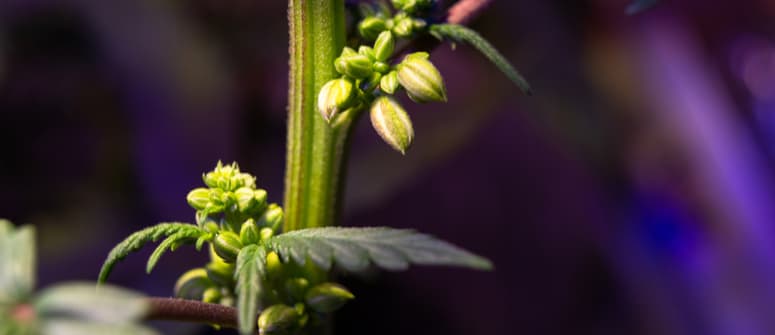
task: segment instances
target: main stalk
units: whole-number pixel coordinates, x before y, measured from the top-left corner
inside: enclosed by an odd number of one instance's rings
[[[284,231],[333,225],[339,208],[341,176],[344,158],[344,145],[350,126],[349,122],[331,128],[316,111],[317,93],[324,84],[335,77],[334,60],[343,49],[345,38],[344,0],[289,0],[290,57],[288,129],[284,208],[285,212]]]

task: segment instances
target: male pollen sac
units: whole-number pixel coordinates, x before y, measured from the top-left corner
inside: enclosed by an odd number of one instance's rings
[[[356,54],[354,55],[343,55],[335,60],[335,68],[339,73],[355,79],[362,79],[368,77],[372,72],[372,65],[373,61],[367,56],[362,54]]]
[[[329,313],[338,309],[348,301],[354,298],[354,295],[345,288],[339,285],[332,283],[322,283],[310,289],[305,296],[305,301],[310,308],[318,312],[325,313]]]
[[[326,121],[330,121],[335,115],[348,108],[355,102],[357,94],[353,84],[350,80],[341,78],[328,81],[321,89],[318,96],[318,110]]]
[[[258,326],[261,334],[280,334],[290,329],[295,327],[301,316],[299,314],[293,307],[281,304],[277,304],[269,307],[262,311],[257,321]]]
[[[397,73],[396,71],[390,71],[389,73],[383,76],[380,81],[380,88],[384,93],[392,95],[398,89],[399,85]]]
[[[188,193],[187,197],[187,201],[194,209],[199,210],[206,208],[210,201],[210,190],[203,188],[197,188]]]
[[[377,61],[384,62],[390,58],[394,51],[395,45],[395,39],[392,32],[388,31],[383,31],[378,37],[374,44],[374,54]]]
[[[239,253],[243,245],[242,244],[239,236],[235,233],[228,231],[221,231],[215,238],[213,241],[213,246],[216,254],[221,257],[224,261],[232,263],[236,260]]]
[[[364,39],[368,41],[372,41],[376,39],[381,32],[387,29],[387,24],[383,18],[373,17],[367,17],[359,24],[358,29],[360,34]]]
[[[374,100],[371,107],[370,114],[371,123],[373,127],[384,141],[396,150],[404,154],[412,142],[414,135],[413,127],[408,115],[398,102],[391,97],[387,96],[382,96]]]
[[[428,54],[424,52],[418,52],[406,56],[402,62],[397,67],[399,84],[405,88],[410,99],[418,103],[422,103],[438,101],[443,102],[447,101],[446,91],[443,79],[437,69],[428,59]]]

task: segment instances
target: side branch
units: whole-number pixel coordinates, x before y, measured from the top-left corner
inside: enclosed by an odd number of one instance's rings
[[[231,328],[237,328],[237,309],[217,304],[205,303],[193,300],[173,298],[150,297],[148,300],[151,307],[146,320],[155,320],[176,321],[215,324]]]

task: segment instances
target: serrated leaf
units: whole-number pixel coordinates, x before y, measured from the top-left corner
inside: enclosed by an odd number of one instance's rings
[[[115,286],[103,285],[98,288],[95,283],[74,282],[56,285],[41,292],[34,302],[34,306],[39,316],[44,318],[51,317],[66,317],[79,320],[111,324],[120,324],[139,320],[146,315],[150,307],[142,294]]]
[[[656,0],[634,0],[627,8],[626,13],[630,15],[636,14],[652,7],[658,3],[660,1]]]
[[[159,333],[150,328],[133,324],[102,324],[66,319],[50,319],[42,321],[40,335],[103,335],[107,334],[116,335],[159,335]]]
[[[160,238],[183,232],[189,232],[193,238],[195,231],[199,236],[206,233],[198,226],[186,223],[180,223],[174,222],[172,223],[162,223],[136,232],[132,234],[113,248],[108,255],[101,269],[98,280],[99,283],[104,283],[115,264],[122,260],[131,253],[140,249],[146,244],[150,242],[154,242]]]
[[[23,226],[19,228],[14,228],[13,224],[6,220],[0,220],[0,304],[11,303],[23,299],[32,293],[35,285],[36,256],[35,237],[35,229],[31,226]]]
[[[335,263],[346,270],[354,272],[363,270],[371,263],[388,270],[402,270],[407,268],[409,264],[460,266],[483,270],[490,270],[493,266],[488,260],[436,238],[410,230],[386,228],[387,227],[360,228],[326,227],[297,230],[275,236],[266,242],[266,246],[277,253],[286,261],[291,259],[300,264],[305,264],[307,257],[320,268],[327,270]]]
[[[147,261],[146,272],[150,273],[153,269],[162,255],[168,250],[174,251],[181,243],[190,242],[195,240],[203,234],[200,230],[183,230],[167,237],[154,251]]]
[[[517,85],[524,94],[528,95],[532,95],[532,89],[527,81],[509,62],[501,53],[477,32],[464,26],[455,24],[435,24],[430,27],[430,34],[439,39],[448,39],[453,42],[466,43],[472,46],[483,54],[487,58],[512,81]]]
[[[261,292],[262,282],[265,272],[266,251],[262,246],[256,245],[250,245],[241,249],[236,261],[235,278],[237,283],[236,287],[239,330],[241,334],[252,334],[256,326],[256,320],[259,308],[259,301]]]

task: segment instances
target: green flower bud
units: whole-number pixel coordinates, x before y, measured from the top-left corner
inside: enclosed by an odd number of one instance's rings
[[[233,263],[236,259],[239,252],[243,245],[242,244],[238,235],[232,232],[228,231],[221,231],[215,238],[213,241],[213,247],[216,254],[222,258],[225,262],[229,263]]]
[[[402,87],[406,89],[408,96],[414,101],[420,103],[438,101],[447,102],[445,85],[439,72],[435,67],[428,59],[428,54],[423,52],[419,52],[408,55],[404,59],[397,67],[398,75],[398,79]]]
[[[258,227],[266,227],[271,229],[276,232],[282,224],[283,220],[283,208],[276,204],[270,204],[267,209],[264,213],[259,219],[257,223]]]
[[[414,30],[414,25],[412,19],[408,17],[401,19],[396,19],[393,26],[392,31],[396,36],[404,38],[409,37],[413,34]]]
[[[380,81],[380,87],[382,91],[388,94],[394,94],[400,85],[398,79],[397,71],[390,71],[389,73],[383,76]]]
[[[418,31],[422,30],[427,26],[427,22],[425,20],[418,18],[414,18],[412,19],[413,31]]]
[[[433,4],[433,0],[392,0],[392,3],[395,8],[399,10],[404,11],[408,13],[413,13],[427,9]]]
[[[295,308],[281,304],[276,304],[264,309],[260,315],[257,322],[260,334],[264,334],[268,335],[273,334],[283,334],[295,328],[301,316]]]
[[[384,74],[390,71],[391,69],[390,65],[384,62],[378,61],[373,64],[373,70],[381,74]]]
[[[343,55],[335,60],[335,67],[337,72],[355,79],[362,79],[368,77],[372,72],[372,61],[367,56],[360,54],[348,56]]]
[[[190,206],[197,210],[201,210],[205,209],[210,201],[210,190],[203,188],[196,188],[188,193],[187,200]]]
[[[222,297],[221,291],[217,288],[215,287],[211,287],[203,292],[201,300],[206,303],[219,303]]]
[[[274,252],[269,252],[266,257],[266,269],[268,276],[272,278],[276,278],[281,276],[283,271],[283,266],[278,254]]]
[[[257,202],[254,196],[254,190],[248,187],[241,187],[234,192],[234,196],[235,196],[239,211],[244,213],[252,209],[257,203]]]
[[[331,283],[323,283],[313,287],[306,293],[305,300],[310,309],[323,313],[330,313],[338,309],[342,306],[349,300],[353,299],[354,295],[345,288],[337,284]]]
[[[376,60],[376,57],[373,48],[363,45],[364,46],[360,46],[358,50],[358,54],[361,55],[368,57],[371,62],[372,60],[372,62]]]
[[[297,277],[299,278],[292,278],[288,279],[285,283],[285,289],[287,294],[295,301],[303,301],[305,298],[305,294],[309,286],[309,281],[305,278]]]
[[[391,97],[385,96],[381,96],[372,103],[370,114],[371,122],[373,127],[384,141],[396,150],[404,154],[413,141],[414,134],[411,122],[406,112],[397,101]]]
[[[260,231],[260,236],[261,240],[267,240],[273,236],[274,234],[274,233],[273,229],[269,228],[262,228]]]
[[[392,55],[394,51],[395,45],[395,39],[393,35],[390,31],[383,31],[378,37],[374,44],[374,48],[373,48],[376,60],[383,62],[389,59]]]
[[[368,41],[372,41],[376,39],[380,33],[388,29],[386,23],[385,19],[372,16],[370,16],[361,21],[358,26],[358,30],[360,34],[364,39]]]
[[[234,277],[235,265],[222,262],[211,262],[206,265],[205,269],[208,277],[212,282],[219,286],[227,287],[231,287],[234,283]]]
[[[240,240],[243,245],[255,244],[259,242],[261,238],[260,233],[259,235],[259,230],[254,220],[251,218],[244,222],[241,227],[240,232]]]
[[[357,95],[357,93],[351,81],[343,78],[331,80],[324,84],[319,93],[317,102],[318,110],[326,121],[330,121],[334,116],[350,107],[355,102]]]
[[[216,286],[208,277],[206,270],[203,268],[197,268],[188,271],[181,276],[177,281],[174,287],[174,292],[176,297],[187,299],[198,300],[202,298],[203,294],[207,289]]]

